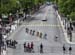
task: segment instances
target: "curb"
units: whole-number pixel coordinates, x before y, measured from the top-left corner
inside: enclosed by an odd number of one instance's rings
[[[62,27],[64,33],[65,39],[66,40],[68,44],[75,44],[74,42],[70,42],[68,39],[67,31],[64,29],[64,26],[60,16],[57,10],[56,12],[58,16],[59,21]]]

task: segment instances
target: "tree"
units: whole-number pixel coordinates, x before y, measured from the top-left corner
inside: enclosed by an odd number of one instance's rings
[[[70,17],[68,18],[72,18],[74,21],[74,16],[75,12],[74,14],[75,10],[75,6],[74,8],[75,2],[75,0],[58,0],[59,12],[65,15],[65,16],[69,15]]]
[[[4,13],[5,14],[11,13],[9,12],[15,13],[17,9],[23,9],[27,8],[28,11],[31,11],[33,9],[31,8],[38,7],[39,9],[40,5],[41,5],[47,0],[0,0],[0,14]]]
[[[75,12],[71,12],[70,17],[74,22],[75,19]]]
[[[1,15],[2,13],[7,14],[9,11],[13,11],[15,7],[16,8],[20,6],[18,4],[17,6],[17,1],[19,0],[1,0],[0,13]]]

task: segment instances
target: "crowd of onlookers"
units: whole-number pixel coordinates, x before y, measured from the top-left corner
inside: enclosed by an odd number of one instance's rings
[[[24,45],[24,52],[33,52],[34,45],[32,41],[31,43],[32,44],[28,43],[25,42]]]
[[[13,40],[9,39],[11,40],[6,40],[7,47],[14,48],[16,48],[16,44],[17,44],[19,43],[15,40]]]
[[[28,53],[34,52],[32,53],[36,52],[34,50],[34,43],[33,42],[29,43],[26,43],[25,41],[24,46],[24,52],[30,52]],[[40,53],[43,53],[43,44],[41,42],[40,47]]]
[[[28,43],[30,42],[26,43],[28,42],[24,42],[23,46],[24,48],[24,52],[33,53],[35,52],[34,47],[34,42]],[[19,43],[15,40],[13,40],[9,39],[11,40],[6,40],[6,47],[8,48],[17,49],[15,48],[19,45],[16,45]],[[40,47],[40,51],[39,49],[40,53],[43,53],[43,44],[41,43],[39,47]]]

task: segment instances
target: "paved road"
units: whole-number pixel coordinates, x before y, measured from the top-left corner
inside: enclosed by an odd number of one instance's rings
[[[17,40],[19,44],[18,43],[17,48],[12,50],[13,49],[8,48],[8,49],[7,51],[8,55],[32,55],[28,53],[24,53],[23,50],[23,43],[25,42],[29,43],[27,42],[31,43],[33,41],[35,46],[34,47],[35,53],[31,54],[34,55],[32,54],[37,55],[39,54],[39,47],[40,43],[43,43],[44,47],[44,54],[42,55],[49,55],[47,54],[51,55],[50,54],[54,55],[58,54],[56,55],[60,55],[61,52],[61,55],[63,54],[62,47],[64,43],[67,47],[65,48],[67,48],[67,52],[66,55],[69,55],[67,54],[68,52],[68,47],[70,46],[66,41],[64,35],[64,33],[60,24],[59,20],[55,11],[53,7],[52,8],[52,4],[51,6],[47,6],[43,9],[42,9],[38,12],[36,14],[32,15],[32,19],[29,20],[31,21],[27,23],[27,26],[24,22],[23,24],[19,29],[19,30],[15,32],[15,33],[11,35],[9,39],[13,39]],[[42,38],[40,38],[37,36],[36,35],[37,32],[41,32],[40,33],[42,32],[44,36],[45,32],[47,35],[47,39],[44,39],[43,35]],[[25,28],[29,28],[29,30],[35,30],[35,32],[34,36],[29,34],[30,33],[26,33],[25,30]],[[53,39],[55,38],[53,37],[58,36],[58,38],[57,42]],[[47,21],[46,22],[40,21],[45,18],[46,18],[47,18]],[[74,54],[74,50],[73,48],[73,52]],[[73,46],[74,48],[74,45]]]

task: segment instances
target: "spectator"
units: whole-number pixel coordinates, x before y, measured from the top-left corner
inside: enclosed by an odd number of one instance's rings
[[[31,48],[30,50],[30,44],[28,42],[27,48],[27,52],[30,52]]]
[[[40,47],[40,53],[43,53],[43,44],[41,42]]]
[[[34,47],[34,45],[32,41],[31,43],[31,51],[33,51]]]
[[[26,41],[24,44],[24,52],[26,52]]]

